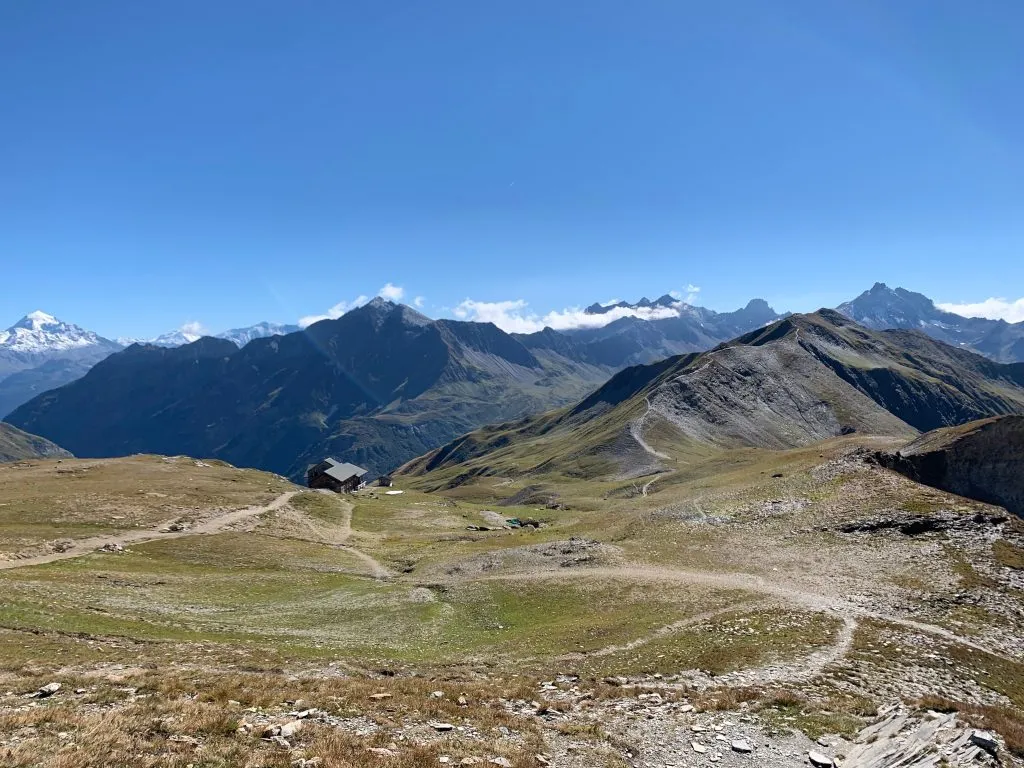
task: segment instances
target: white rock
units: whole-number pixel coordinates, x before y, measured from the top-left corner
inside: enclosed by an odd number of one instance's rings
[[[286,738],[292,736],[303,728],[303,724],[301,720],[295,720],[281,726],[279,733],[279,735]]]
[[[34,695],[36,698],[45,698],[51,696],[61,689],[61,684],[56,682],[52,682],[41,687]]]
[[[807,753],[809,762],[817,768],[833,768],[834,762],[831,758],[819,752],[812,750]]]
[[[732,750],[739,753],[748,753],[753,752],[754,748],[747,740],[736,740],[731,743]]]
[[[502,757],[498,757],[490,760],[489,759],[489,763],[499,766],[502,768],[512,768],[512,763],[509,759]]]
[[[446,732],[454,730],[455,726],[451,724],[447,723],[439,722],[429,722],[430,727],[440,732]]]
[[[703,754],[706,753],[706,749],[703,745],[698,742],[691,742],[691,747],[693,751],[699,754]]]

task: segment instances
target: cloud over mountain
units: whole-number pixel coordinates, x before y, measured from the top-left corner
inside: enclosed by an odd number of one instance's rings
[[[1013,301],[1002,298],[993,297],[980,302],[972,303],[940,303],[936,305],[940,309],[966,317],[979,317],[997,320],[1004,320],[1010,323],[1024,322],[1024,297]]]
[[[558,330],[567,330],[603,327],[623,317],[635,317],[647,320],[659,320],[678,316],[680,304],[673,306],[631,307],[614,307],[601,314],[588,313],[585,309],[576,307],[562,309],[542,315],[530,311],[528,302],[522,299],[491,302],[478,301],[467,298],[454,308],[453,313],[458,319],[493,323],[504,331],[512,333],[532,333],[548,327]]]

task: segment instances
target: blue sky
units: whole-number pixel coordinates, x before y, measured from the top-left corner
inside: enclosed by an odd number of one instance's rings
[[[1024,295],[1024,74],[1024,4],[1010,0],[855,0],[590,2],[291,2],[161,0],[76,3],[36,0],[0,6],[0,326],[37,307],[110,336],[153,335],[191,321],[216,330],[263,320],[294,321],[399,285],[407,302],[420,295],[429,315],[524,301],[512,312],[541,314],[603,300],[699,289],[699,303],[724,311],[763,296],[779,309],[808,310],[848,299],[879,279],[958,304],[1002,297],[997,314]]]

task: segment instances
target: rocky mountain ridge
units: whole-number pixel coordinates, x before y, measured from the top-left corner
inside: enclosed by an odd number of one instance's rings
[[[556,460],[578,467],[584,454],[602,458],[592,469],[598,474],[643,475],[672,464],[673,450],[717,450],[740,447],[791,448],[853,432],[910,438],[921,432],[995,415],[1024,414],[1024,364],[999,364],[972,352],[946,345],[916,331],[870,331],[831,309],[807,315],[794,315],[741,336],[706,353],[685,355],[623,370],[572,408],[466,435],[407,466],[406,471],[418,473],[465,463],[470,474],[505,451],[530,454],[533,442],[543,440],[546,467]],[[656,434],[661,442],[651,446],[650,434]]]

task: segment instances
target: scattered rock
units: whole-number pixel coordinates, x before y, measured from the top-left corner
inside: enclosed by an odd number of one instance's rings
[[[494,765],[501,766],[501,768],[512,768],[513,764],[509,759],[502,757],[498,757],[490,760],[489,759],[489,763]]]
[[[119,553],[124,551],[124,546],[117,542],[108,542],[99,548],[98,551],[103,552],[115,553]]]
[[[454,725],[448,723],[440,722],[432,722],[428,724],[432,728],[440,732],[446,732],[454,730]]]
[[[705,746],[704,746],[698,742],[691,742],[691,747],[693,751],[699,754],[703,754],[707,751]]]
[[[834,764],[833,759],[817,751],[812,750],[808,752],[808,759],[811,764],[817,768],[833,768]]]
[[[993,755],[997,753],[999,745],[997,740],[993,734],[989,732],[980,730],[974,730],[971,735],[970,739],[971,743],[983,749]]]
[[[731,743],[731,749],[736,752],[745,754],[753,752],[754,748],[747,740],[736,740]]]
[[[61,684],[56,682],[52,682],[41,687],[35,693],[31,694],[31,697],[36,698],[46,698],[52,696],[60,690]]]

